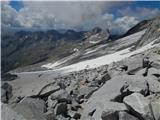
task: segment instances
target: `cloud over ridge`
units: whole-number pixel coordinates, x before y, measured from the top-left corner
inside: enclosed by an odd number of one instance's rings
[[[134,13],[130,7],[127,7],[123,9],[118,9],[118,7],[124,5],[124,6],[129,4],[131,3],[118,2],[114,1],[114,2],[101,1],[101,2],[96,1],[78,2],[61,2],[63,1],[57,2],[49,1],[45,2],[41,1],[37,2],[33,1],[23,1],[23,8],[22,8],[18,11],[17,11],[8,4],[10,3],[6,2],[2,3],[2,24],[9,26],[15,27],[36,28],[43,28],[64,29],[79,29],[81,30],[90,29],[97,26],[101,27],[105,29],[108,28],[115,31],[120,32],[128,30],[131,27],[136,24],[141,20],[144,18],[148,18],[151,16],[152,17],[158,14],[159,13],[159,9],[138,8],[136,8],[137,13]],[[112,8],[117,8],[117,13],[121,16],[117,17],[116,17],[114,13],[110,12]],[[151,14],[149,17],[147,13]]]

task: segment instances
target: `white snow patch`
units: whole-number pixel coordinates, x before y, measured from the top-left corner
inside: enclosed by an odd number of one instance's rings
[[[58,69],[56,69],[53,71],[60,70],[61,70],[65,72],[79,71],[85,69],[89,69],[98,67],[104,65],[109,64],[113,62],[116,62],[128,57],[132,56],[132,55],[140,53],[144,51],[152,48],[156,46],[160,45],[160,44],[154,44],[153,46],[153,43],[157,40],[155,40],[150,43],[144,46],[143,47],[132,52],[131,53],[130,48],[127,48],[123,50],[116,52],[112,54],[102,56],[95,59],[88,60],[84,61],[74,64]],[[51,68],[50,66],[49,68]]]
[[[41,66],[41,67],[51,69],[55,68],[60,65],[68,61],[73,58],[79,54],[78,51],[77,52],[67,57],[63,58],[60,60],[54,63],[49,63]]]
[[[89,41],[89,43],[94,44],[101,42],[99,41]]]

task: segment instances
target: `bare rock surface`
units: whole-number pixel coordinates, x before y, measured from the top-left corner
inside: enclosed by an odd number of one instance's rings
[[[44,101],[40,99],[29,98],[25,98],[17,104],[13,109],[18,113],[22,114],[27,120],[35,120],[33,119],[40,120],[46,120],[46,118],[41,114],[45,113],[46,109],[46,106]]]
[[[124,98],[123,102],[125,103],[128,108],[129,106],[130,111],[132,111],[135,115],[136,116],[141,119],[149,120],[153,120],[154,119],[154,115],[153,117],[150,105],[150,101],[147,99],[142,95],[138,93],[134,93]]]

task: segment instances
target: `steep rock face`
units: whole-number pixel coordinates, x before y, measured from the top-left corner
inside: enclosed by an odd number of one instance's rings
[[[92,44],[90,45],[95,44],[103,41],[104,42],[105,42],[110,39],[110,34],[109,30],[104,30],[100,29],[102,28],[96,27],[94,28],[90,31],[85,34],[85,38],[86,44],[88,41],[88,44]]]
[[[135,49],[137,49],[151,42],[156,39],[157,39],[156,43],[159,43],[160,41],[160,37],[159,39],[160,35],[160,17],[158,17],[152,20],[147,28],[146,32],[145,33],[140,39],[137,43],[135,47]]]
[[[126,36],[130,35],[137,32],[141,31],[148,28],[146,27],[149,27],[150,23],[151,25],[152,20],[146,20],[142,21],[127,31],[123,36],[123,37]]]

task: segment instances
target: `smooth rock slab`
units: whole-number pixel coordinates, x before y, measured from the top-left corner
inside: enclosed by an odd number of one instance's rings
[[[122,111],[118,113],[119,119],[117,120],[139,120],[139,119],[127,113],[127,112]]]
[[[137,115],[137,117],[142,119],[142,118],[146,120],[153,120],[152,111],[151,112],[150,102],[149,100],[139,93],[134,93],[124,98],[123,102],[124,102],[131,112],[135,114],[136,117]]]
[[[152,110],[155,120],[160,120],[160,96],[156,97],[155,98],[155,99],[151,101],[151,106]]]
[[[14,109],[16,112],[22,115],[28,120],[46,120],[46,118],[42,115],[46,110],[45,102],[44,101],[40,99],[28,98],[23,98],[25,99],[21,100],[21,102],[16,105]]]
[[[6,104],[3,104],[2,102],[1,107],[1,113],[2,117],[1,115],[2,119],[3,120],[28,120],[22,116],[22,115],[16,112]]]

